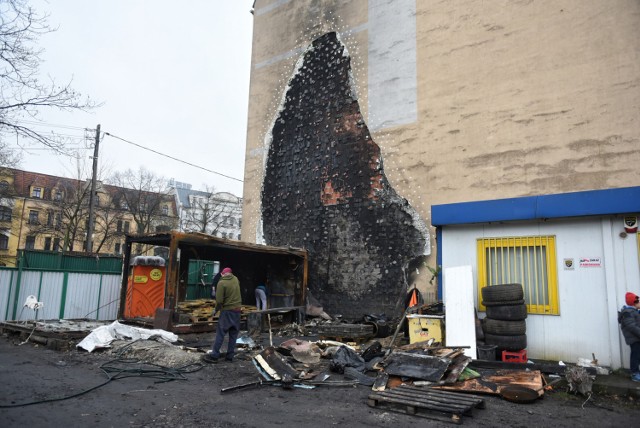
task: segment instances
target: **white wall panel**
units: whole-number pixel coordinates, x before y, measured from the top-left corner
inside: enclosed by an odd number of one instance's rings
[[[36,271],[23,271],[20,279],[19,290],[17,298],[17,304],[15,314],[10,308],[10,315],[11,319],[20,320],[32,320],[36,318],[36,314],[35,311],[24,307],[27,297],[30,295],[38,296],[40,286],[41,282],[42,272]],[[39,314],[38,313],[38,318],[42,319]]]
[[[120,275],[104,275],[102,278],[102,289],[100,297],[99,308],[89,317],[101,320],[113,320],[117,318],[117,312],[119,304],[121,279]]]
[[[43,272],[42,279],[42,284],[39,290],[38,300],[44,304],[44,308],[38,311],[38,319],[59,319],[64,276],[64,272]]]
[[[466,356],[476,359],[476,344],[474,302],[472,288],[473,283],[471,266],[459,266],[444,268],[444,275],[446,286],[444,291],[446,306],[445,318],[446,322],[446,346],[452,347],[461,346],[469,346],[464,352]]]
[[[100,275],[84,273],[69,273],[64,314],[64,319],[71,319],[84,318],[93,313],[97,309],[99,301],[98,298],[100,287]]]

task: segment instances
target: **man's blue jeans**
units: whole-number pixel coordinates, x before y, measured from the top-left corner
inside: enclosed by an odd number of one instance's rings
[[[220,358],[220,351],[226,334],[228,333],[229,339],[226,356],[226,360],[232,360],[234,356],[236,342],[240,328],[240,317],[241,313],[238,311],[226,310],[228,311],[221,311],[218,321],[215,341],[213,345],[211,357],[216,358]]]
[[[632,374],[640,373],[640,342],[636,342],[630,345],[631,349],[630,362],[630,370]]]

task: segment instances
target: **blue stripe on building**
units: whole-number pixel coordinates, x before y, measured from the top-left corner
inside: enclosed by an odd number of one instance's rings
[[[432,205],[432,226],[438,226],[506,221],[515,221],[572,217],[623,214],[640,212],[640,187],[629,187],[613,189],[584,191],[578,192],[492,200],[446,204]]]

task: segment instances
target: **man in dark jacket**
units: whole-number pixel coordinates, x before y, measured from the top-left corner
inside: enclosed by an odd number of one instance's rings
[[[216,336],[211,353],[202,358],[207,362],[216,363],[220,357],[220,352],[225,336],[228,332],[229,339],[225,359],[230,362],[233,361],[236,342],[240,328],[241,303],[241,293],[238,279],[233,274],[231,268],[226,267],[221,273],[221,278],[218,283],[216,295],[216,306],[214,314],[221,312],[217,324]]]
[[[630,364],[631,377],[633,381],[640,382],[640,297],[632,293],[628,292],[625,296],[626,305],[624,305],[619,313],[618,318],[625,341],[631,347]]]

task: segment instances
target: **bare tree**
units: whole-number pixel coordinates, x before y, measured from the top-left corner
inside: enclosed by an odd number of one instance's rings
[[[91,184],[90,180],[85,178],[89,176],[91,165],[84,159],[77,157],[75,166],[75,170],[68,169],[66,174],[75,178],[60,177],[55,188],[51,189],[51,199],[44,211],[44,218],[40,219],[40,224],[30,224],[30,233],[34,235],[44,235],[60,239],[60,249],[64,251],[84,251],[83,243],[86,239],[88,231],[89,205],[89,199]],[[103,228],[104,222],[98,224],[104,217],[103,213],[97,210],[94,216],[97,232],[108,232]],[[108,199],[103,199],[106,203],[104,208],[109,211]],[[105,237],[101,237],[101,241],[105,241]],[[100,236],[95,232],[93,236]]]
[[[207,233],[215,236],[221,228],[228,224],[239,215],[240,208],[239,204],[235,204],[222,197],[220,193],[216,193],[214,188],[209,186],[205,186],[205,190],[201,192],[195,192],[189,196],[190,202],[190,207],[186,209],[183,215],[183,227],[185,231]]]
[[[142,167],[135,171],[130,169],[113,175],[110,181],[114,185],[119,187],[118,193],[114,198],[114,203],[130,213],[136,224],[135,232],[144,233],[169,230],[176,226],[169,219],[164,209],[173,199],[166,189],[166,179]],[[134,253],[139,254],[146,252],[146,248],[139,243],[134,250]]]
[[[118,194],[115,198],[123,209],[127,209],[133,217],[137,226],[136,232],[140,233],[153,232],[155,226],[162,225],[163,221],[167,214],[163,208],[168,202],[172,200],[166,189],[166,179],[144,168],[141,168],[136,171],[130,169],[126,171],[115,173],[111,179],[111,183],[121,188]]]
[[[97,106],[95,102],[74,91],[71,86],[71,82],[59,84],[51,76],[46,83],[40,80],[41,49],[36,46],[40,36],[56,30],[48,26],[48,15],[38,13],[28,5],[27,0],[0,0],[0,141],[5,145],[0,148],[6,147],[6,139],[9,135],[21,137],[40,143],[55,150],[60,151],[64,149],[64,140],[54,133],[44,133],[29,125],[24,119],[35,119],[42,109],[53,109],[70,111],[75,110],[89,110]]]
[[[62,177],[53,191],[52,200],[44,210],[44,218],[40,218],[36,221],[30,219],[29,230],[30,235],[44,235],[60,239],[61,250],[66,251],[82,250],[75,245],[86,238],[88,214],[88,204],[90,188],[87,182]]]
[[[19,166],[21,159],[21,154],[15,150],[11,149],[7,143],[2,140],[0,135],[0,172],[2,172],[2,168],[6,168],[7,167],[11,168],[15,168]]]
[[[125,219],[123,210],[115,205],[114,203],[104,204],[101,203],[99,209],[96,210],[96,214],[94,236],[94,246],[93,251],[99,254],[103,247],[111,247],[115,241],[123,240],[125,233],[124,228],[118,228],[118,223],[122,224]],[[118,190],[112,190],[108,192],[112,196],[118,194]]]

